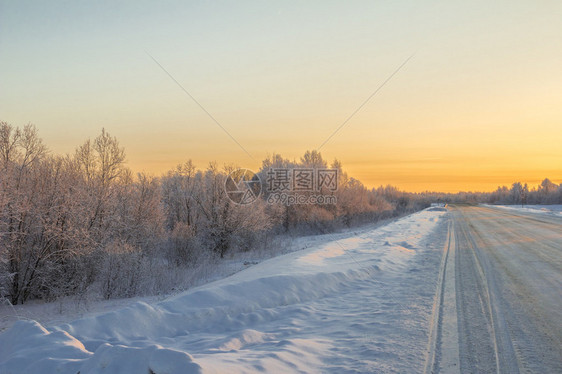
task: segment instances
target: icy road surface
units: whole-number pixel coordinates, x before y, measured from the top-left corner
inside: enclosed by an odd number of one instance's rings
[[[488,207],[458,207],[452,209],[448,243],[440,275],[438,292],[441,296],[432,334],[431,350],[426,372],[461,373],[562,373],[562,217],[555,215],[543,215],[512,209],[508,210]]]
[[[294,373],[421,373],[427,365],[429,340],[436,300],[435,296],[441,260],[447,238],[448,218],[444,209],[430,209],[400,219],[381,227],[361,231],[359,235],[321,244],[263,262],[227,278],[200,287],[155,304],[136,303],[126,308],[47,328],[34,321],[20,321],[0,335],[0,373],[69,373],[73,374],[114,373],[148,374],[197,373]]]

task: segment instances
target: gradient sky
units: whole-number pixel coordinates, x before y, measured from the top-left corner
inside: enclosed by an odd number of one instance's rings
[[[275,152],[296,160],[308,149],[318,148],[374,90],[414,52],[413,58],[320,150],[326,159],[340,158],[347,172],[371,187],[389,183],[410,191],[436,190],[447,191],[495,189],[498,185],[521,181],[535,185],[546,176],[559,184],[562,180],[562,1],[202,1],[0,1],[0,119],[19,126],[32,122],[37,126],[43,139],[54,153],[68,153],[88,138],[94,138],[104,127],[126,147],[128,164],[134,170],[159,174],[190,158],[202,169],[212,160],[257,169],[266,155]],[[193,95],[251,155],[251,159],[148,57],[147,52]]]

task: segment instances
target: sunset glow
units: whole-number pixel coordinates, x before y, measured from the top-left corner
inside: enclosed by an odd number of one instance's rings
[[[553,1],[513,1],[485,2],[437,1],[265,2],[261,1],[229,2],[83,2],[0,2],[0,119],[19,126],[32,122],[53,153],[70,153],[86,139],[96,137],[104,127],[126,147],[128,166],[135,171],[145,171],[158,175],[191,158],[200,169],[213,161],[257,170],[266,156],[275,152],[296,160],[307,150],[316,149],[413,53],[412,59],[320,150],[327,160],[340,159],[347,173],[371,187],[390,184],[409,191],[437,190],[447,192],[475,190],[489,191],[519,180],[534,186],[547,176],[555,183],[562,183],[562,2]],[[247,155],[149,56],[153,56],[251,155]]]

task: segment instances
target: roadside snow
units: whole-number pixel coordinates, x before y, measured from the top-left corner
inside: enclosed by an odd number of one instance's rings
[[[112,299],[108,300],[98,298],[93,294],[88,294],[84,296],[73,296],[62,298],[54,302],[46,302],[39,300],[32,300],[23,305],[12,306],[8,301],[0,299],[0,333],[9,328],[16,322],[20,320],[35,320],[45,327],[54,326],[102,313],[124,308],[139,301],[154,304],[172,296],[232,275],[271,258],[289,253],[306,249],[337,240],[359,235],[394,221],[396,217],[377,222],[326,234],[302,236],[285,235],[275,236],[268,244],[266,248],[245,252],[231,253],[227,258],[212,260],[198,264],[197,268],[176,269],[178,282],[175,290],[169,294],[150,296],[139,296],[131,298]]]
[[[504,209],[513,210],[530,213],[543,214],[558,215],[556,216],[562,215],[562,205],[523,205],[525,206],[517,205],[493,205],[483,204],[484,206],[495,207]]]
[[[268,260],[228,277],[177,295],[158,303],[137,302],[125,308],[46,328],[34,321],[20,321],[0,335],[0,373],[153,373],[230,372],[419,372],[423,370],[433,298],[441,254],[447,229],[442,219],[447,212],[428,209],[380,227]]]

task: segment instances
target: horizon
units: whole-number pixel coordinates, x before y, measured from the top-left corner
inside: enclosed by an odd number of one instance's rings
[[[527,185],[530,191],[536,190],[542,181],[547,179],[556,184],[562,186],[562,181],[551,178],[547,176],[533,181],[527,181],[518,179],[507,183],[499,184],[491,190],[468,190],[446,191],[422,189],[418,190],[406,190],[397,185],[390,183],[375,185],[367,185],[360,179],[353,175],[349,175],[348,171],[345,165],[341,165],[343,172],[347,173],[349,177],[353,178],[361,182],[367,189],[376,189],[380,187],[392,186],[402,192],[411,193],[441,193],[445,194],[468,193],[490,193],[496,191],[500,188],[505,187],[509,188],[516,183],[520,183],[523,185]],[[219,164],[216,160],[211,160],[205,165],[197,165],[189,158],[165,170],[154,171],[138,170],[132,169],[128,163],[126,156],[127,150],[123,147],[125,154],[124,166],[128,168],[134,175],[142,173],[149,176],[157,178],[164,177],[170,172],[176,171],[178,167],[182,166],[189,162],[191,162],[196,171],[204,172],[211,164],[217,164],[220,170],[224,170],[228,167],[237,170],[246,168],[236,164],[228,163]],[[301,162],[300,158],[288,159],[280,155],[278,155],[296,164]],[[48,155],[53,153],[48,144],[45,144]],[[332,160],[328,160],[323,157],[323,162],[324,160],[329,168]],[[22,126],[13,126],[13,124],[7,123],[16,129],[23,130]],[[72,156],[71,152],[64,154],[54,154],[60,156]],[[249,171],[256,172],[261,171],[261,167]],[[30,123],[37,129],[40,139],[40,130],[34,124]],[[83,143],[75,145],[75,150],[83,144]],[[83,141],[93,140],[92,137]],[[0,118],[0,122],[5,123]],[[113,136],[108,131],[108,135]],[[266,155],[271,156],[272,154]]]
[[[97,136],[103,127],[120,141],[127,154],[127,165],[134,171],[159,175],[190,159],[202,170],[212,161],[257,170],[267,154],[278,153],[286,158],[298,160],[306,150],[319,149],[326,161],[341,160],[345,171],[371,189],[387,184],[409,192],[490,192],[518,181],[535,188],[545,177],[557,184],[562,184],[562,109],[559,100],[562,95],[562,36],[559,25],[562,3],[497,2],[416,2],[374,3],[359,1],[350,4],[314,2],[307,3],[247,2],[235,4],[219,2],[111,3],[46,3],[33,1],[16,3],[0,2],[0,119],[18,127],[33,122],[48,148],[56,154],[70,153],[85,140]]]

